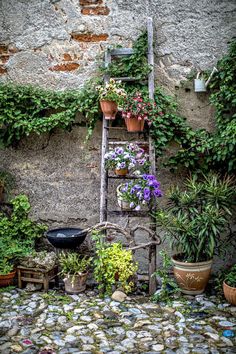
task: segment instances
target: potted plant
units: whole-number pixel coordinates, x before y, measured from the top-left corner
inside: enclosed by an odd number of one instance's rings
[[[213,256],[216,250],[220,250],[221,242],[221,236],[228,226],[228,221],[231,214],[230,208],[235,193],[232,180],[228,177],[222,179],[217,175],[204,176],[200,181],[195,177],[190,177],[185,184],[186,190],[182,191],[177,187],[173,187],[169,194],[169,201],[167,209],[158,210],[155,214],[157,225],[161,227],[165,232],[166,237],[168,238],[172,247],[177,253],[171,258],[174,265],[174,273],[177,282],[183,293],[188,294],[201,294],[204,290],[210,276]]]
[[[139,210],[146,205],[150,210],[157,205],[158,198],[162,197],[162,193],[160,189],[160,184],[154,175],[142,174],[139,179],[128,182],[124,184],[119,185],[117,189],[117,193],[118,203],[121,208],[126,210],[130,209]]]
[[[229,271],[226,276],[223,283],[223,289],[224,295],[226,299],[230,304],[235,305],[236,305],[236,264],[234,264]]]
[[[149,167],[148,156],[144,151],[144,150],[134,143],[130,143],[123,147],[117,147],[111,150],[105,154],[105,167],[108,169],[112,168],[117,175],[125,176],[129,172],[133,170],[145,171]]]
[[[134,261],[132,251],[130,250],[124,249],[121,243],[109,243],[104,241],[105,236],[99,232],[94,231],[92,235],[92,239],[95,243],[95,255],[93,265],[94,263],[94,277],[98,284],[98,289],[104,293],[110,295],[114,287],[121,287],[128,294],[132,289],[134,284],[132,278],[135,274],[138,268],[138,264]]]
[[[12,210],[11,215],[0,213],[0,273],[0,286],[6,286],[10,283],[15,274],[15,267],[20,258],[32,253],[35,243],[35,239],[43,235],[46,227],[29,219],[28,215],[30,210],[30,205],[28,199],[25,195],[20,195],[11,200]]]
[[[146,97],[142,97],[141,93],[137,92],[126,97],[125,102],[123,106],[122,112],[122,116],[125,120],[126,125],[129,132],[136,132],[143,131],[144,127],[144,123],[146,120],[150,126],[152,120],[152,116],[159,114],[159,110],[154,100],[150,99]]]
[[[97,88],[99,95],[101,109],[104,115],[105,119],[114,120],[117,112],[118,110],[118,106],[123,104],[126,94],[125,90],[121,87],[121,82],[119,81],[115,81],[114,79],[110,79],[109,83],[104,84],[106,85],[101,85],[97,86]]]
[[[62,252],[59,256],[59,262],[61,269],[60,273],[66,278],[63,279],[65,284],[65,291],[70,294],[76,294],[82,292],[86,289],[86,282],[88,274],[88,269],[90,265],[92,260],[90,257],[84,256],[83,257],[77,253],[73,252],[67,252],[69,253]]]

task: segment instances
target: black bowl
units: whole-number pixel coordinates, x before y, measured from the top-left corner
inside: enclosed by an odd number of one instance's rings
[[[87,234],[87,232],[82,229],[78,228],[57,228],[59,229],[54,229],[47,231],[46,235],[48,240],[54,247],[59,248],[75,248],[81,245],[85,239]]]

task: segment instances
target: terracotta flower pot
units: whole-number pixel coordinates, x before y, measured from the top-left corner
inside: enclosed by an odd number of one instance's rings
[[[195,295],[203,293],[208,282],[210,276],[212,264],[212,260],[206,261],[205,262],[191,263],[178,261],[178,255],[172,256],[172,261],[174,265],[174,275],[176,279],[177,283],[181,290],[184,294]]]
[[[235,305],[236,305],[236,288],[230,286],[224,282],[223,283],[223,289],[224,295],[226,299],[230,304]]]
[[[10,273],[5,275],[0,275],[0,287],[4,287],[8,286],[12,284],[12,280],[14,279],[16,272],[17,271],[14,271]]]
[[[125,121],[128,133],[129,132],[138,132],[143,131],[144,127],[144,120],[137,120],[139,119],[135,116],[134,116],[130,118],[125,118]]]
[[[128,169],[126,168],[122,169],[115,169],[115,171],[114,171],[116,175],[121,176],[126,176],[128,173]]]
[[[64,279],[63,280],[65,284],[65,291],[69,294],[76,294],[82,292],[86,289],[86,282],[88,274],[87,271],[86,273],[82,273],[74,276],[69,275]]]
[[[101,109],[104,115],[105,119],[112,120],[114,120],[116,116],[118,109],[116,102],[113,101],[103,100],[100,102]]]

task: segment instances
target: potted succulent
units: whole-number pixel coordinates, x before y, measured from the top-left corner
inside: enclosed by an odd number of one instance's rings
[[[25,195],[20,195],[11,200],[12,210],[11,214],[5,215],[1,212],[0,225],[0,286],[4,286],[9,285],[15,274],[15,267],[20,258],[32,253],[35,243],[35,239],[43,235],[46,227],[29,219],[28,215],[30,210],[30,205],[28,199]]]
[[[133,209],[136,210],[140,210],[141,208],[147,206],[150,210],[157,205],[157,201],[162,195],[160,188],[160,184],[154,175],[142,174],[139,179],[128,182],[124,184],[119,185],[117,189],[117,193],[118,203],[121,208],[125,210]]]
[[[98,231],[94,231],[92,235],[92,239],[95,243],[95,255],[93,263],[94,265],[94,277],[98,284],[98,289],[102,291],[102,293],[110,295],[112,292],[113,288],[121,287],[123,291],[127,293],[131,292],[134,284],[132,279],[134,276],[138,268],[138,264],[134,261],[132,251],[130,250],[124,249],[121,243],[109,243],[104,240],[105,236]]]
[[[134,143],[130,143],[123,147],[117,147],[111,150],[105,154],[105,167],[108,169],[112,168],[114,170],[115,174],[123,176],[129,172],[133,170],[144,171],[148,168],[149,164],[148,159],[148,155],[144,151],[144,150]]]
[[[213,256],[216,250],[220,249],[222,233],[228,228],[228,221],[231,214],[230,207],[233,201],[233,197],[235,193],[232,181],[229,177],[222,179],[217,175],[204,176],[200,181],[195,177],[190,177],[185,184],[186,190],[182,191],[177,187],[173,187],[169,194],[169,203],[167,208],[157,211],[155,214],[157,225],[163,229],[172,247],[177,253],[171,258],[174,265],[174,273],[177,282],[183,293],[188,294],[201,294],[204,290],[210,276]]]
[[[67,252],[69,253],[62,252],[59,256],[59,262],[61,269],[60,273],[64,276],[65,291],[70,294],[76,294],[82,292],[86,289],[86,282],[88,274],[88,269],[92,261],[91,257],[83,256],[83,257],[77,253],[73,252]]]
[[[146,120],[150,126],[152,120],[152,116],[160,113],[158,108],[154,100],[144,97],[142,97],[141,93],[137,92],[138,93],[127,95],[122,111],[122,116],[125,120],[126,125],[129,132],[136,132],[143,131],[144,127],[144,123]]]
[[[226,299],[230,304],[235,305],[236,305],[236,264],[232,266],[230,270],[227,274],[224,280],[223,285],[223,289],[224,295]]]
[[[97,88],[99,95],[101,109],[104,115],[105,119],[114,120],[117,112],[118,110],[118,106],[123,104],[126,93],[124,89],[122,88],[121,83],[120,81],[115,81],[114,79],[110,79],[109,83],[104,84],[106,85],[101,85],[97,86]]]

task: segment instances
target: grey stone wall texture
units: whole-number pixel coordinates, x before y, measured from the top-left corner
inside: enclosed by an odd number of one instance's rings
[[[180,104],[180,109],[193,127],[213,128],[213,109],[209,104],[207,94],[199,95],[193,92],[192,83],[187,89],[180,85],[181,80],[185,80],[192,69],[211,69],[227,49],[227,43],[236,33],[236,0],[149,0],[31,0],[0,0],[0,80],[33,85],[60,90],[80,88],[88,78],[96,75],[98,57],[109,46],[120,44],[129,47],[145,27],[148,15],[153,18],[155,29],[155,72],[156,82],[161,85],[170,93],[176,96]],[[92,225],[99,221],[101,124],[98,124],[91,140],[88,144],[84,143],[86,132],[85,128],[76,127],[70,132],[56,131],[50,136],[30,137],[22,141],[18,149],[9,148],[0,152],[2,167],[9,169],[17,178],[17,192],[28,193],[32,206],[32,216],[36,219],[47,222],[49,226],[74,225],[83,226]],[[160,168],[157,173],[165,193],[171,183],[179,181],[178,176],[172,176],[167,170]]]

